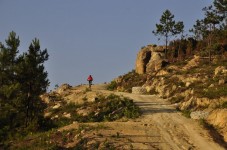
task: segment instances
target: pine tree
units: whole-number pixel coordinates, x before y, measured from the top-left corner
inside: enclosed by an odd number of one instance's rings
[[[30,125],[34,124],[33,125],[37,124],[37,121],[39,121],[39,117],[43,116],[43,112],[45,107],[40,98],[40,95],[47,91],[46,90],[49,84],[49,80],[47,78],[47,72],[45,72],[44,63],[46,61],[47,61],[49,56],[46,49],[41,51],[39,41],[38,39],[34,39],[30,45],[29,48],[28,52],[23,54],[20,59],[19,65],[17,69],[17,72],[19,76],[19,81],[22,86],[21,88],[23,95],[21,95],[23,98],[24,110],[23,108],[25,115],[26,113],[25,120],[25,124],[26,126]]]
[[[207,31],[206,26],[204,22],[204,20],[196,20],[196,22],[194,26],[193,24],[193,28],[188,31],[192,32],[194,34],[194,38],[198,41],[203,40],[203,39],[207,34],[206,29]]]
[[[216,25],[220,24],[220,22],[221,22],[223,18],[217,13],[217,10],[213,9],[213,6],[211,6],[203,8],[203,10],[205,13],[204,23],[206,26],[206,30],[208,34],[206,38],[207,38],[207,44],[209,55],[209,60],[211,63],[211,56],[212,48],[214,41],[215,35],[217,31],[217,29]]]
[[[180,39],[181,43],[179,44],[178,53],[177,51],[177,56],[180,57],[181,53],[180,53],[182,50],[182,46],[181,46],[184,42],[183,38],[184,40],[184,26],[183,22],[179,22],[175,24],[175,34],[180,34],[181,33]]]
[[[1,133],[6,132],[11,129],[18,125],[18,123],[15,118],[19,113],[18,114],[17,105],[17,94],[19,90],[19,85],[16,79],[15,68],[17,61],[18,48],[20,43],[19,37],[17,37],[15,32],[12,31],[9,35],[8,37],[9,38],[5,40],[6,44],[6,47],[5,45],[1,43],[0,46],[0,109],[1,113],[0,118],[0,130],[0,140],[0,142],[3,136],[3,139],[5,135]]]
[[[165,52],[165,58],[167,58],[167,48],[169,40],[169,37],[176,35],[182,32],[183,28],[184,28],[183,23],[184,22],[177,22],[177,23],[172,19],[174,19],[174,15],[168,10],[166,10],[161,17],[160,22],[160,24],[156,24],[156,30],[152,32],[156,35],[160,35],[165,37],[165,47],[166,45]]]

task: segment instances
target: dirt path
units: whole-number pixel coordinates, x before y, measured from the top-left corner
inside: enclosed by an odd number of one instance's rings
[[[163,149],[183,150],[184,149],[188,150],[189,149],[212,150],[218,150],[223,149],[217,144],[213,142],[207,131],[202,128],[196,121],[187,118],[183,116],[178,112],[177,112],[173,106],[169,104],[166,100],[160,98],[154,95],[137,95],[128,93],[116,92],[114,94],[122,95],[128,97],[132,99],[139,105],[142,110],[143,114],[141,118],[130,124],[136,132],[137,129],[141,132],[143,132],[146,139],[142,147],[137,148],[145,148],[150,149],[154,148]],[[136,140],[140,140],[140,138],[134,138],[136,144]]]
[[[101,124],[109,127],[111,129],[104,129],[101,131],[90,133],[92,138],[90,140],[103,140],[108,138],[111,143],[120,149],[153,150],[151,149],[172,150],[220,150],[224,149],[214,142],[206,130],[204,130],[196,121],[187,118],[181,115],[181,113],[177,112],[173,106],[169,104],[166,100],[160,98],[154,95],[139,95],[127,93],[119,92],[112,92],[105,90],[105,85],[94,85],[91,90],[104,93],[113,93],[118,95],[122,95],[129,98],[133,99],[136,104],[139,105],[143,113],[141,117],[135,120],[114,122],[105,122]],[[99,123],[92,123],[95,124],[97,125]],[[101,137],[97,135],[102,135]]]

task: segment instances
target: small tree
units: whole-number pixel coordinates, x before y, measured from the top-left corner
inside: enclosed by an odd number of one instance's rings
[[[172,19],[174,19],[174,15],[168,10],[166,10],[161,17],[160,22],[160,24],[156,24],[156,30],[153,31],[153,35],[154,33],[157,37],[157,35],[164,36],[165,38],[165,58],[167,58],[167,48],[169,40],[169,37],[179,34],[183,30],[184,26],[183,27],[183,22],[177,22],[177,23]]]

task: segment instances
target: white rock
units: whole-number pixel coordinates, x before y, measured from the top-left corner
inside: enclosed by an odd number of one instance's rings
[[[186,85],[184,86],[189,87],[191,84],[191,82],[186,82]]]
[[[221,85],[225,84],[225,80],[224,79],[220,79],[222,80],[219,80],[219,85]]]
[[[135,94],[146,94],[147,91],[145,87],[132,87],[132,93]]]
[[[71,114],[69,112],[67,115],[67,113],[63,116],[66,118],[71,118]]]
[[[208,87],[210,88],[214,87],[214,84],[212,84]]]
[[[221,73],[225,73],[223,72],[227,69],[223,66],[220,66],[216,68],[214,73],[215,75],[215,76]]]
[[[51,108],[55,109],[57,109],[62,106],[58,103],[59,104],[57,104]]]
[[[190,117],[193,119],[197,120],[202,119],[206,119],[208,117],[209,113],[210,112],[202,111],[194,111],[196,112],[191,112]]]

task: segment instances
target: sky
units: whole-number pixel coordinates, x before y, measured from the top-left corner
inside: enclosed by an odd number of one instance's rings
[[[213,0],[37,0],[0,0],[0,42],[4,43],[11,31],[15,31],[21,40],[19,49],[20,53],[26,52],[32,40],[36,38],[40,39],[41,50],[47,49],[49,54],[49,59],[45,64],[45,68],[48,73],[48,77],[50,81],[50,85],[49,90],[53,89],[57,85],[67,83],[73,86],[86,83],[87,76],[91,74],[94,79],[94,84],[98,83],[109,82],[120,75],[122,75],[134,69],[135,65],[136,56],[141,47],[151,44],[163,45],[164,41],[153,35],[152,31],[156,29],[155,24],[159,23],[161,16],[166,9],[170,10],[174,16],[174,20],[179,21],[183,21],[185,26],[185,32],[192,28],[196,20],[204,18],[203,8],[212,4]]]

